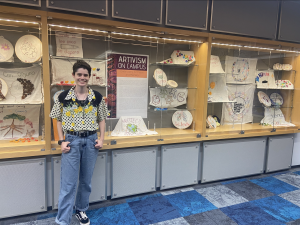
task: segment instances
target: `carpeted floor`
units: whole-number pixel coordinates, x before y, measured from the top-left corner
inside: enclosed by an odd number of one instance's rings
[[[197,185],[187,188],[159,192],[127,198],[106,201],[101,203],[92,204],[87,212],[92,225],[100,224],[107,225],[144,225],[148,224],[167,225],[216,225],[232,225],[236,224],[245,225],[253,224],[260,225],[267,224],[271,225],[288,224],[300,224],[300,167],[284,172],[248,177],[241,179]],[[0,225],[14,224],[21,225],[49,225],[55,224],[54,220],[56,215],[55,210],[47,213],[15,218],[11,218],[1,221]],[[72,224],[79,224],[73,216]]]

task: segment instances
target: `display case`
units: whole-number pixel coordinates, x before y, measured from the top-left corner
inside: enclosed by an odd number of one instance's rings
[[[299,128],[299,122],[296,112],[298,95],[297,88],[299,88],[297,82],[298,70],[297,63],[299,59],[297,46],[291,44],[268,41],[242,38],[226,37],[217,35],[213,38],[211,49],[210,69],[207,86],[207,97],[206,136],[209,138],[231,136],[253,136],[272,135],[278,133],[292,133]]]
[[[38,155],[44,155],[51,151],[46,151],[45,130],[44,91],[45,81],[43,76],[42,45],[42,20],[33,16],[19,16],[0,12],[0,158],[19,157]]]
[[[205,38],[189,36],[181,37],[159,34],[150,30],[146,31],[126,30],[114,27],[98,27],[90,23],[84,23],[74,26],[72,21],[60,20],[53,20],[48,29],[50,66],[52,106],[54,100],[62,90],[70,89],[74,84],[71,74],[72,66],[76,60],[81,59],[85,60],[92,65],[92,76],[89,83],[93,90],[100,92],[105,99],[109,111],[106,123],[105,144],[103,149],[145,145],[154,145],[171,142],[187,142],[201,137],[202,120],[200,106],[199,90],[203,84],[200,80],[200,71],[205,70],[207,63],[207,44]],[[52,149],[58,148],[55,121],[53,121]]]

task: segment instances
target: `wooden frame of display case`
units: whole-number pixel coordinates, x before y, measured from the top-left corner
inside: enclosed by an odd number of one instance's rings
[[[156,136],[130,137],[122,137],[117,138],[106,135],[103,150],[109,149],[124,148],[140,146],[158,145],[175,143],[194,142],[198,141],[263,136],[286,134],[299,132],[300,122],[300,116],[296,113],[300,108],[300,79],[296,76],[294,87],[295,87],[293,98],[288,100],[293,104],[292,122],[298,127],[286,129],[277,129],[276,132],[272,132],[268,129],[258,129],[254,127],[244,134],[238,134],[238,132],[220,132],[216,135],[208,135],[206,131],[207,103],[207,94],[209,79],[209,73],[211,49],[213,43],[215,39],[222,39],[225,43],[254,42],[262,47],[272,45],[274,45],[300,49],[300,45],[291,43],[253,38],[216,34],[197,31],[193,31],[145,25],[100,19],[50,12],[12,7],[1,6],[0,11],[0,17],[4,15],[6,19],[39,21],[42,25],[43,67],[44,100],[45,141],[29,145],[5,143],[0,142],[0,159],[43,155],[52,154],[60,154],[60,148],[55,141],[51,141],[51,121],[49,114],[51,109],[49,57],[48,40],[48,24],[62,24],[70,26],[87,28],[126,33],[177,39],[200,40],[203,42],[198,49],[198,44],[191,45],[191,49],[194,51],[198,66],[197,72],[195,73],[195,68],[190,67],[188,71],[188,87],[197,85],[197,95],[194,97],[196,101],[194,117],[195,125],[195,131],[166,128],[160,133],[164,137],[163,141],[154,141]],[[286,61],[292,64],[296,71],[300,71],[300,56],[296,56],[293,61]],[[112,140],[117,140],[117,145],[111,145]],[[290,74],[286,73],[283,75],[287,80]],[[73,31],[67,28],[63,28],[67,31]],[[89,35],[90,31],[84,31]],[[187,104],[191,104],[189,98]],[[202,134],[200,138],[198,134]]]
[[[50,99],[50,87],[49,89],[50,81],[49,76],[47,76],[49,72],[49,64],[47,56],[43,55],[42,59],[43,67],[43,75],[44,97],[44,113],[45,139],[42,141],[27,143],[17,142],[19,143],[12,143],[8,141],[0,141],[0,158],[10,158],[23,157],[34,156],[47,155],[51,153],[50,149],[51,145],[51,129],[48,129],[50,124],[49,114],[50,104],[47,99]],[[42,48],[43,52],[48,52],[47,37],[47,17],[46,12],[37,10],[25,10],[20,8],[16,8],[1,6],[0,11],[0,18],[11,20],[16,20],[33,22],[37,22],[41,24]],[[33,25],[29,23],[21,23],[10,21],[1,21],[1,24],[6,25],[12,26],[33,27]]]

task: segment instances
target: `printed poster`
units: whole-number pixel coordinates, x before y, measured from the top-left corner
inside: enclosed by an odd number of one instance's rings
[[[83,58],[82,40],[82,36],[81,34],[77,34],[61,32],[56,31],[56,45],[57,47],[56,52],[56,56],[72,57]]]
[[[4,105],[0,107],[0,140],[16,139],[20,138],[24,138],[39,137],[39,123],[40,111],[41,105]]]
[[[41,74],[41,66],[33,66],[26,68],[12,68],[10,69],[0,68],[0,76],[8,86],[8,91],[4,99],[0,103],[3,104],[38,104],[43,103],[43,92]]]
[[[72,75],[73,71],[73,67],[74,63],[78,60],[68,59],[57,59],[53,58],[51,59],[52,69],[52,85],[70,85],[74,86],[75,82]],[[91,76],[89,82],[90,85],[94,85],[105,86],[106,84],[106,61],[99,60],[85,60],[91,67],[92,68],[91,72]]]
[[[221,120],[223,124],[240,124],[249,123],[253,121],[252,109],[253,105],[254,93],[255,89],[255,85],[251,84],[247,84],[249,85],[227,85],[228,93],[228,97],[230,101],[233,101],[233,103],[224,103],[223,105],[222,114],[222,118]]]
[[[242,58],[236,57],[226,56],[225,61],[225,71],[227,79],[226,82],[229,83],[237,83],[246,84],[250,83],[255,84],[257,59],[255,58]]]
[[[148,76],[149,68],[148,70],[149,55],[141,55],[112,53],[108,54],[107,61],[107,86],[108,84],[107,92],[108,110],[110,110],[110,118],[119,118],[122,116],[140,116],[143,118],[147,118],[148,90]]]

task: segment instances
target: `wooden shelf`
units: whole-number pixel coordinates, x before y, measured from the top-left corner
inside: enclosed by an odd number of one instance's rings
[[[294,131],[298,130],[298,126],[293,127],[271,126],[263,126],[258,124],[260,123],[254,123],[252,124],[234,124],[234,126],[232,125],[224,125],[220,126],[215,129],[211,129],[207,128],[206,130],[206,134],[209,136],[212,135],[216,135],[220,136],[230,134],[237,134],[241,131],[243,130],[245,133],[250,132],[252,133],[255,132],[259,133],[264,132],[271,132],[274,127],[276,130],[277,131],[287,131],[290,133],[294,133]]]

